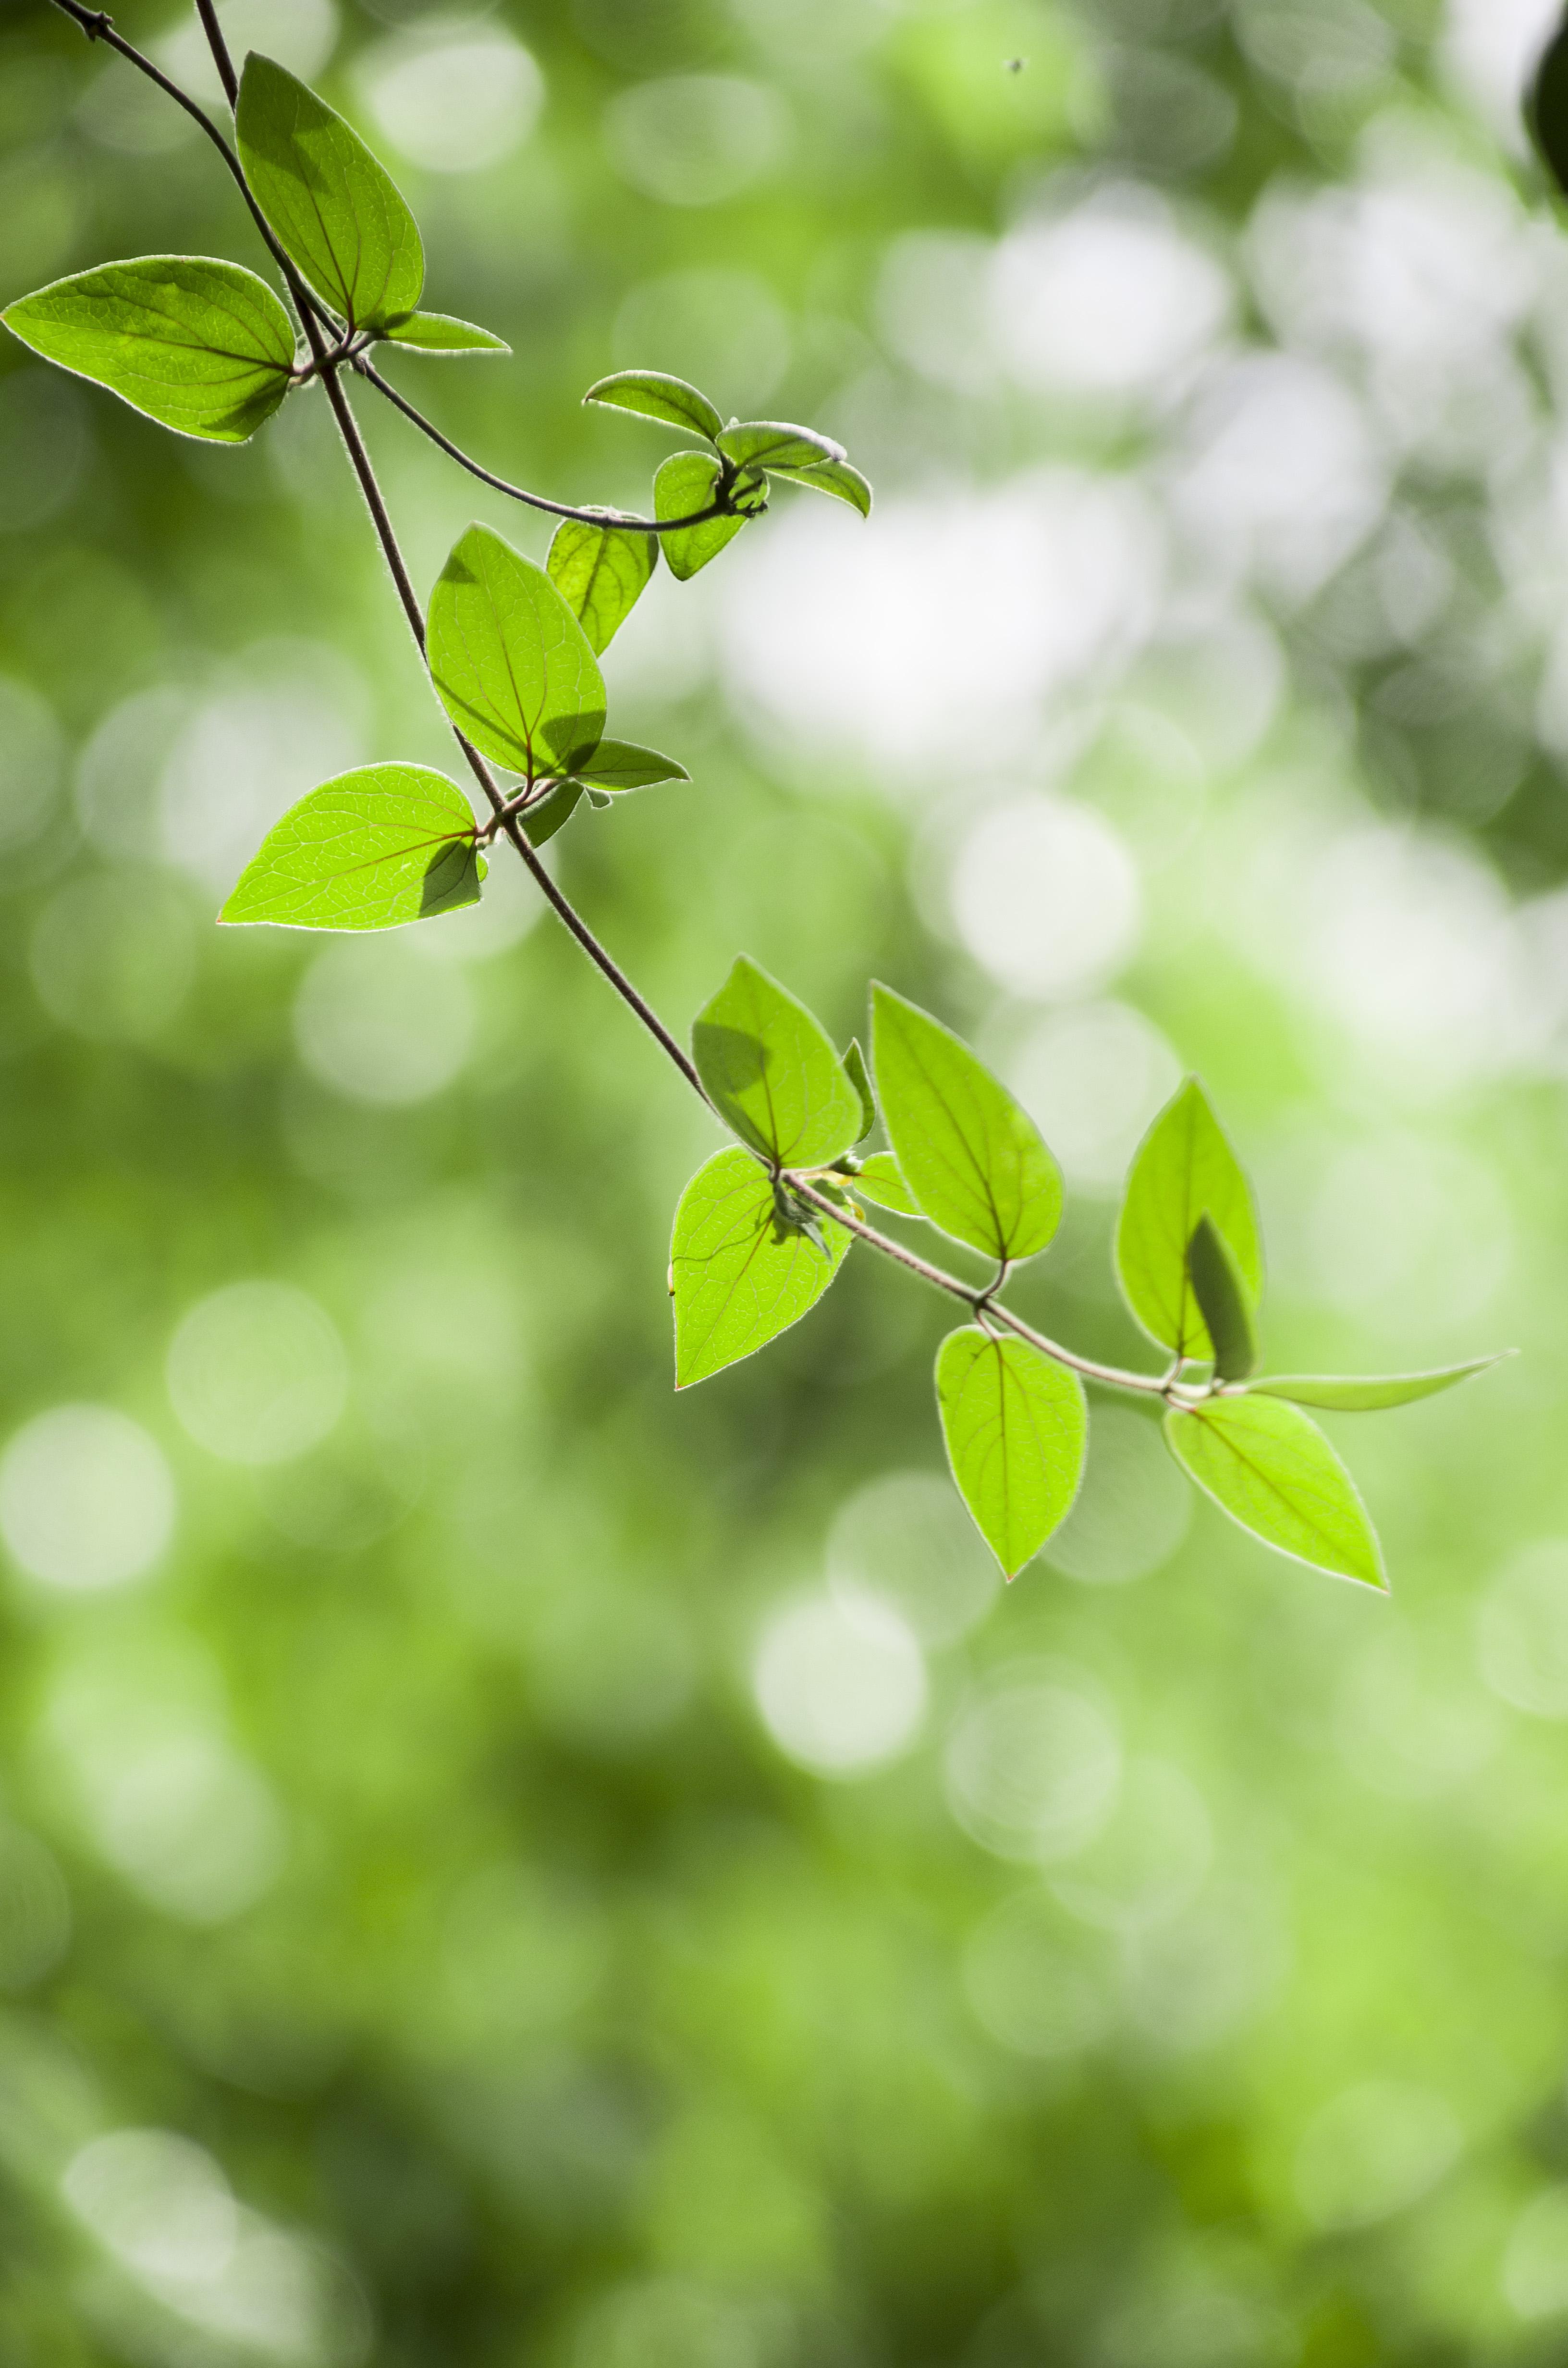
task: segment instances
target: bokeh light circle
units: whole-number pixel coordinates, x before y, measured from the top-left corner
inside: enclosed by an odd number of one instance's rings
[[[302,1453],[327,1435],[337,1422],[347,1395],[347,1364],[339,1335],[318,1302],[290,1284],[258,1279],[232,1284],[202,1299],[184,1316],[170,1343],[165,1375],[174,1409],[189,1435],[209,1452],[229,1462],[257,1466],[281,1463]]]
[[[165,1459],[153,1439],[133,1420],[110,1407],[73,1403],[40,1415],[15,1435],[0,1459],[0,1532],[14,1560],[32,1577],[63,1589],[87,1591],[116,1586],[143,1575],[164,1555],[176,1518],[175,1488]]]

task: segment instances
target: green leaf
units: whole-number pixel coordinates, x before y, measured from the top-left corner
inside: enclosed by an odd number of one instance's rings
[[[463,793],[448,777],[426,767],[384,763],[350,771],[315,789],[280,818],[244,871],[218,917],[225,924],[267,923],[310,928],[367,930],[396,927],[477,901],[485,866],[477,850],[474,817]]]
[[[685,452],[673,455],[656,472],[653,488],[654,516],[661,519],[695,516],[712,502],[722,471],[718,459],[707,454]],[[687,580],[710,562],[739,531],[746,520],[738,514],[717,515],[699,525],[667,532],[660,538],[669,569],[680,581]]]
[[[1012,1096],[952,1031],[881,984],[873,985],[873,1060],[883,1120],[900,1169],[925,1215],[953,1236],[998,1259],[1021,1260],[1042,1251],[1055,1235],[1062,1206],[1062,1175],[1033,1121]]]
[[[679,763],[657,752],[633,744],[604,738],[587,759],[575,766],[574,777],[589,787],[618,793],[671,780],[689,780],[690,776]]]
[[[944,1436],[953,1476],[974,1520],[1010,1580],[1039,1550],[1070,1511],[1081,1480],[1087,1440],[1087,1409],[1078,1377],[1017,1338],[996,1338],[976,1326],[949,1335],[937,1354],[935,1381]]]
[[[843,463],[846,459],[845,448],[834,439],[809,429],[788,423],[753,422],[723,428],[713,439],[726,457],[738,465],[770,470],[776,467],[806,470],[826,463]]]
[[[1332,1411],[1378,1410],[1415,1402],[1448,1389],[1488,1369],[1515,1352],[1507,1349],[1447,1368],[1402,1375],[1380,1377],[1266,1376],[1252,1383],[1250,1394],[1268,1395]]]
[[[1215,1377],[1229,1382],[1244,1380],[1255,1370],[1257,1360],[1257,1343],[1245,1285],[1228,1246],[1206,1210],[1194,1229],[1187,1255],[1192,1289],[1212,1345]]]
[[[1218,1396],[1191,1410],[1172,1409],[1164,1425],[1172,1452],[1195,1481],[1234,1521],[1275,1549],[1316,1568],[1382,1589],[1387,1586],[1378,1543],[1352,1478],[1318,1427],[1300,1408],[1276,1398],[1245,1395]]]
[[[547,555],[546,571],[580,622],[594,652],[602,653],[648,583],[658,561],[658,537],[608,523],[590,525],[577,520],[563,520],[555,532]]]
[[[885,1209],[917,1218],[924,1214],[910,1190],[892,1154],[882,1152],[870,1155],[848,1181],[848,1188],[855,1196]]]
[[[877,1111],[873,1087],[863,1053],[857,1039],[852,1039],[844,1056],[845,1070],[859,1099],[862,1123],[856,1142],[865,1141],[876,1124]]]
[[[532,846],[537,848],[555,835],[570,818],[585,794],[584,784],[579,780],[569,779],[557,783],[535,804],[517,817]]]
[[[693,1056],[703,1084],[721,1117],[743,1141],[778,1167],[802,1169],[825,1165],[850,1147],[861,1117],[858,1098],[829,1038],[807,1008],[745,956],[740,956],[723,986],[700,1013],[693,1028]]]
[[[431,598],[428,617],[428,658],[435,687],[454,723],[483,753],[528,780],[571,773],[592,755],[601,739],[607,709],[603,679],[582,628],[549,576],[487,527],[474,525],[464,534],[450,554]]]
[[[251,189],[283,248],[320,296],[345,315],[351,327],[376,327],[414,312],[426,275],[423,250],[415,219],[388,175],[351,127],[309,88],[272,60],[253,51],[245,61],[235,112],[238,147]]]
[[[654,371],[624,370],[604,378],[588,390],[582,401],[619,408],[637,416],[694,431],[712,442],[722,429],[722,418],[710,400],[688,383],[670,374]]]
[[[1540,154],[1561,192],[1568,193],[1568,21],[1564,22],[1542,52],[1529,90],[1526,109],[1528,123]]]
[[[858,510],[862,517],[869,518],[872,506],[872,487],[864,475],[846,461],[824,461],[812,467],[793,468],[769,463],[769,473],[788,483],[809,486],[844,501]]]
[[[279,300],[257,276],[233,264],[203,258],[150,256],[85,271],[17,300],[0,315],[15,336],[38,354],[75,374],[104,385],[131,406],[165,426],[193,438],[233,443],[246,441],[285,398],[295,359],[294,333]]]
[[[688,1386],[756,1350],[806,1314],[831,1283],[850,1247],[851,1235],[831,1222],[823,1229],[821,1247],[803,1232],[781,1223],[770,1178],[748,1153],[732,1145],[710,1158],[689,1182],[676,1209],[671,1251],[671,1287],[674,1299],[677,1389]]]
[[[1153,1338],[1186,1360],[1210,1356],[1212,1344],[1192,1286],[1187,1249],[1199,1218],[1206,1210],[1233,1258],[1252,1306],[1262,1298],[1262,1256],[1250,1188],[1198,1079],[1188,1076],[1153,1124],[1134,1157],[1117,1228],[1115,1256],[1120,1285],[1133,1315]]]
[[[434,354],[452,354],[469,352],[511,354],[512,348],[505,340],[483,328],[452,316],[424,311],[415,311],[385,322],[381,334],[388,341]]]

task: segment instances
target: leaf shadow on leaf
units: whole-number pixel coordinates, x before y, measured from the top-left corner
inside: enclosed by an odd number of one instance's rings
[[[479,901],[481,878],[477,843],[470,837],[443,841],[431,860],[423,877],[420,905],[420,918],[430,917]]]
[[[693,1029],[694,1055],[703,1075],[722,1077],[730,1090],[738,1093],[765,1081],[768,1065],[767,1049],[761,1040],[749,1032],[699,1019]]]

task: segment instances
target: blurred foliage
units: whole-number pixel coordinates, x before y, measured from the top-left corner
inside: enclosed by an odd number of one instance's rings
[[[578,817],[551,848],[572,893],[671,1022],[684,1028],[744,946],[848,1036],[876,973],[971,1033],[1041,1118],[1074,1197],[1025,1305],[1091,1354],[1139,1353],[1108,1278],[1116,1178],[1180,1066],[1200,1068],[1262,1188],[1276,1369],[1388,1370],[1518,1341],[1527,1353],[1467,1390],[1344,1434],[1389,1548],[1392,1605],[1270,1558],[1186,1499],[1143,1415],[1096,1400],[1086,1495],[1050,1556],[998,1595],[942,1474],[928,1378],[945,1310],[862,1258],[769,1356],[675,1396],[664,1285],[670,1212],[714,1132],[561,932],[498,864],[481,908],[369,946],[210,926],[238,871],[288,801],[353,763],[448,759],[317,391],[237,452],[186,445],[8,345],[0,356],[0,1256],[4,1673],[0,1871],[0,2362],[483,2368],[1314,2368],[1559,2359],[1568,2340],[1568,1509],[1563,1501],[1568,857],[1563,245],[1511,109],[1544,10],[1388,0],[508,0],[458,19],[403,0],[233,0],[236,42],[274,50],[362,126],[420,216],[432,304],[505,336],[516,359],[387,363],[489,465],[564,498],[639,502],[668,441],[578,402],[607,370],[646,365],[843,436],[878,486],[874,518],[786,491],[697,585],[657,576],[606,661],[619,728],[672,751],[695,776]],[[257,257],[243,209],[199,139],[38,0],[0,23],[0,302],[64,272],[144,251]],[[358,393],[421,586],[473,515],[542,558],[549,526],[488,496]],[[182,12],[124,0],[120,29],[201,79]]]

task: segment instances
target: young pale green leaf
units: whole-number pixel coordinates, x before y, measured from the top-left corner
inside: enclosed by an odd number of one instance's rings
[[[595,653],[601,655],[650,580],[658,560],[658,537],[617,526],[564,519],[555,532],[547,555],[546,570],[580,623]]]
[[[845,1070],[859,1099],[861,1113],[861,1127],[856,1142],[865,1141],[876,1124],[877,1111],[873,1088],[862,1050],[857,1039],[852,1039],[844,1056]]]
[[[1080,1485],[1086,1446],[1088,1411],[1078,1377],[1017,1338],[997,1338],[975,1326],[952,1333],[942,1344],[936,1364],[937,1395],[950,1468],[969,1510],[1009,1580],[1032,1558],[1069,1512]]]
[[[892,1154],[883,1152],[870,1155],[848,1181],[848,1188],[857,1197],[895,1212],[914,1217],[922,1217],[924,1212],[911,1192]]]
[[[1134,1156],[1118,1224],[1114,1254],[1121,1289],[1135,1317],[1155,1340],[1186,1360],[1208,1358],[1212,1345],[1192,1285],[1187,1249],[1199,1218],[1206,1210],[1234,1260],[1250,1304],[1256,1308],[1262,1292],[1262,1256],[1250,1188],[1197,1077],[1188,1077],[1155,1120]]]
[[[1237,1523],[1272,1547],[1313,1567],[1382,1589],[1387,1588],[1379,1544],[1353,1480],[1320,1429],[1300,1408],[1278,1398],[1247,1395],[1218,1396],[1191,1410],[1172,1409],[1165,1417],[1165,1436],[1174,1454],[1194,1480]]]
[[[722,474],[720,461],[709,454],[685,452],[673,455],[656,472],[653,488],[654,516],[660,519],[695,517],[712,502]],[[667,532],[660,538],[667,565],[679,581],[688,580],[722,551],[746,521],[738,513],[714,516],[697,525]]]
[[[477,901],[485,867],[476,847],[474,816],[461,791],[447,777],[426,767],[383,763],[352,770],[319,787],[288,812],[270,831],[218,916],[226,924],[266,923],[308,928],[369,930],[400,926]]]
[[[691,430],[713,442],[723,427],[722,416],[709,399],[684,381],[665,372],[624,370],[600,380],[585,394],[584,403],[617,407],[639,416]]]
[[[351,327],[374,328],[414,313],[423,286],[425,268],[421,241],[413,216],[389,176],[346,120],[277,62],[252,51],[245,61],[235,111],[237,142],[251,191],[290,259],[324,299],[346,316]]]
[[[674,1301],[677,1390],[690,1385],[758,1349],[809,1312],[832,1281],[850,1247],[849,1232],[830,1222],[821,1228],[822,1247],[780,1218],[770,1177],[747,1152],[733,1146],[711,1157],[689,1182],[676,1209],[671,1251],[671,1285]]]
[[[531,845],[537,848],[555,835],[570,818],[585,794],[585,786],[580,780],[569,779],[557,783],[534,805],[518,817]]]
[[[701,1079],[721,1117],[744,1143],[781,1167],[808,1168],[828,1164],[850,1147],[860,1121],[860,1101],[829,1038],[807,1008],[746,957],[738,957],[725,984],[699,1015],[693,1028],[693,1056]]]
[[[454,547],[432,595],[428,615],[428,659],[435,687],[454,723],[483,753],[530,780],[552,774],[566,775],[592,756],[603,734],[607,702],[602,677],[582,628],[549,576],[487,527],[473,525]]]
[[[689,780],[690,776],[679,763],[657,752],[633,744],[608,738],[601,740],[589,757],[575,767],[574,777],[588,787],[614,793],[673,780]]]
[[[1568,21],[1562,23],[1542,52],[1530,86],[1526,111],[1529,128],[1539,150],[1561,192],[1568,193]]]
[[[1266,1376],[1252,1382],[1249,1394],[1267,1395],[1331,1411],[1379,1410],[1415,1402],[1440,1393],[1488,1369],[1515,1352],[1511,1350],[1494,1353],[1447,1368],[1403,1375],[1376,1377]]]
[[[926,1217],[955,1237],[1000,1260],[1026,1259],[1045,1248],[1055,1234],[1062,1207],[1062,1174],[1031,1120],[1015,1099],[951,1030],[880,983],[873,985],[873,1062],[883,1120],[899,1168]]]
[[[1193,1292],[1212,1344],[1215,1377],[1229,1382],[1244,1380],[1255,1371],[1257,1360],[1257,1342],[1244,1281],[1224,1238],[1206,1210],[1199,1219],[1188,1245],[1187,1264]]]
[[[722,429],[713,439],[725,456],[737,465],[769,470],[776,467],[806,470],[826,463],[843,463],[846,458],[843,445],[817,432],[788,423],[751,422]]]
[[[204,258],[152,256],[85,271],[19,299],[0,315],[14,335],[40,356],[105,387],[158,423],[193,438],[233,443],[246,441],[285,398],[295,357],[294,335],[281,302],[263,280],[239,266]]]
[[[415,311],[388,321],[380,331],[382,337],[391,342],[437,355],[472,352],[510,354],[512,349],[505,340],[483,328],[452,316],[423,311]]]
[[[808,486],[844,501],[869,518],[873,499],[870,483],[846,461],[829,461],[810,467],[795,468],[783,466],[776,462],[769,464],[769,473],[782,478],[785,482]]]

